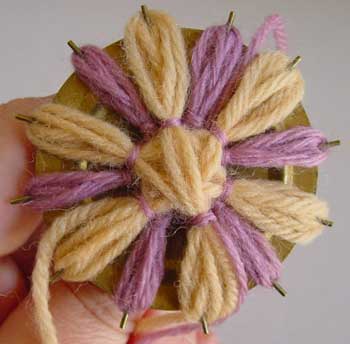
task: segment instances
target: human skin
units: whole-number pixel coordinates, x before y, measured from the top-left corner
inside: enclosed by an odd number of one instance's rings
[[[9,200],[15,196],[22,194],[26,183],[33,173],[33,147],[25,136],[25,127],[23,123],[14,119],[14,115],[18,113],[29,115],[34,108],[43,103],[51,101],[51,97],[35,98],[16,99],[0,106],[0,216],[1,220],[0,231],[0,343],[19,344],[40,344],[37,328],[33,320],[33,305],[29,294],[30,284],[30,277],[34,262],[36,246],[41,232],[45,229],[42,223],[42,214],[24,207],[10,205]],[[89,283],[81,284],[58,282],[52,286],[50,291],[51,295],[50,304],[58,334],[59,344],[129,344],[133,343],[132,334],[135,327],[141,318],[154,316],[157,312],[151,311],[131,316],[126,329],[121,332],[118,325],[122,314],[117,308],[111,297]],[[189,343],[204,344],[218,344],[214,334],[205,336],[199,330],[189,334],[155,340],[154,344],[164,343],[171,344]]]

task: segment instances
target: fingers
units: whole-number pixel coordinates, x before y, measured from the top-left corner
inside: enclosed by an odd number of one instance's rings
[[[16,264],[12,259],[8,258],[0,258],[0,326],[7,317],[17,306],[24,298],[27,294],[27,289],[26,282],[22,273],[18,268]]]
[[[50,302],[51,308],[58,334],[59,344],[126,344],[130,334],[134,326],[133,317],[129,318],[127,327],[124,331],[119,330],[119,324],[121,317],[121,312],[117,308],[110,296],[90,284],[79,285],[75,284],[66,284],[61,282],[55,284],[51,289],[51,298]],[[36,344],[41,343],[38,334],[36,326],[33,320],[33,306],[30,300],[26,299],[19,306],[8,318],[0,329],[0,343],[8,343],[11,337],[11,344]]]
[[[50,101],[51,97],[45,98],[31,98],[15,100],[0,106],[0,155],[1,159],[0,168],[0,215],[1,219],[0,234],[0,256],[3,256],[13,251],[25,242],[41,221],[41,214],[24,207],[10,205],[9,200],[14,197],[21,194],[27,181],[31,177],[33,170],[33,148],[25,137],[25,129],[22,123],[14,119],[14,115],[18,113],[29,114],[34,108],[42,103]]]
[[[202,331],[200,325],[192,323],[190,324],[185,321],[182,313],[178,311],[172,312],[168,312],[153,310],[152,309],[147,311],[143,317],[137,320],[134,332],[128,343],[129,344],[161,344],[165,343],[170,344],[178,344],[182,343],[197,344],[218,344],[217,337],[212,333],[205,335]]]

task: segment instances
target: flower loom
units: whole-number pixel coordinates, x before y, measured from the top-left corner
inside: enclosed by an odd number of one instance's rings
[[[179,29],[168,14],[143,7],[141,12],[130,19],[125,30],[124,40],[102,50],[93,46],[79,47],[70,41],[75,72],[59,92],[52,103],[38,107],[31,116],[21,115],[16,117],[27,122],[27,136],[38,149],[36,162],[54,161],[52,170],[40,168],[25,189],[25,196],[13,201],[45,212],[50,224],[40,240],[32,280],[32,291],[37,321],[43,344],[58,344],[56,332],[49,309],[49,285],[57,278],[77,282],[91,281],[111,292],[116,304],[124,313],[120,326],[125,327],[128,314],[154,307],[180,310],[141,321],[136,330],[149,340],[194,329],[202,324],[204,331],[237,311],[244,300],[249,286],[259,285],[284,292],[278,283],[282,261],[295,243],[307,243],[319,235],[325,225],[329,225],[327,204],[315,197],[316,166],[326,159],[330,147],[338,142],[329,142],[321,132],[310,127],[300,102],[304,93],[304,82],[296,65],[301,58],[291,59],[286,56],[286,37],[281,19],[278,15],[268,16],[248,45],[244,46],[239,30],[233,25],[233,12],[226,24],[200,30]],[[267,52],[260,50],[270,33],[274,35],[277,51]],[[80,96],[72,97],[76,84],[81,91]]]

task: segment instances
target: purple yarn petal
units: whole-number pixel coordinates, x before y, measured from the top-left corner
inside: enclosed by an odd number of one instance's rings
[[[272,247],[264,236],[252,225],[245,220],[230,207],[222,202],[216,202],[213,211],[221,225],[220,236],[225,238],[225,245],[230,252],[234,246],[243,264],[247,275],[258,284],[267,287],[272,287],[273,283],[279,279],[281,270],[281,263]]]
[[[166,245],[166,230],[171,220],[171,213],[159,215],[152,219],[140,235],[127,260],[121,277],[118,285],[114,293],[114,297],[120,309],[125,312],[135,312],[144,310],[150,307],[153,301],[159,287],[164,274],[164,260]]]
[[[72,58],[72,62],[78,76],[90,89],[99,99],[103,104],[111,108],[122,115],[126,120],[136,127],[140,129],[142,133],[149,137],[157,128],[156,124],[142,102],[137,90],[129,78],[125,74],[119,66],[105,51],[93,46],[85,46],[81,48],[82,54],[80,55],[73,53]]]
[[[184,122],[191,127],[200,128],[206,118],[211,116],[216,103],[221,96],[223,90],[228,82],[233,76],[237,64],[240,59],[243,45],[239,31],[233,27],[229,28],[226,24],[221,26],[214,26],[207,29],[202,33],[193,50],[191,62],[191,86],[188,104],[184,117]]]
[[[282,167],[286,165],[292,165],[306,167],[317,166],[327,158],[329,150],[325,145],[327,141],[326,137],[319,130],[308,127],[299,126],[281,132],[265,133],[246,140],[242,142],[226,148],[223,160],[223,164],[238,165],[248,167]]]
[[[128,171],[120,170],[111,172],[103,171],[99,172],[85,171],[62,172],[46,174],[37,176],[31,179],[25,190],[25,195],[32,197],[33,200],[25,204],[33,208],[44,211],[69,207],[87,198],[96,196],[103,193],[126,185],[130,183],[132,179],[131,175]]]

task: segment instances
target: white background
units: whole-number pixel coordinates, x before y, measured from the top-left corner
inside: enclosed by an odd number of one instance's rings
[[[237,15],[235,22],[247,41],[266,15],[278,13],[285,17],[289,36],[291,58],[299,54],[304,58],[300,66],[307,84],[304,104],[314,126],[323,130],[330,139],[342,138],[342,146],[335,149],[329,160],[320,169],[319,196],[329,200],[335,226],[310,246],[297,248],[285,262],[282,283],[288,290],[288,297],[284,299],[272,291],[259,288],[252,291],[240,311],[217,329],[223,343],[249,343],[272,344],[311,343],[324,344],[329,343],[344,344],[350,342],[349,260],[350,256],[349,213],[349,117],[349,68],[350,0],[303,0],[283,1],[239,0],[235,1],[215,0],[177,0],[173,1],[147,1],[148,6],[165,10],[172,14],[181,26],[201,28],[211,25],[225,22],[229,11],[233,8]],[[44,96],[55,92],[71,72],[70,51],[66,44],[67,39],[72,39],[79,44],[90,43],[103,46],[121,38],[126,20],[139,8],[139,1],[37,0],[0,0],[0,41],[1,45],[0,84],[0,102],[5,102],[13,98],[28,96]]]

